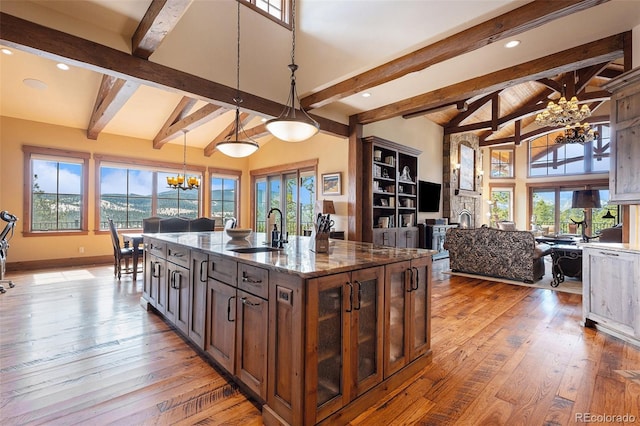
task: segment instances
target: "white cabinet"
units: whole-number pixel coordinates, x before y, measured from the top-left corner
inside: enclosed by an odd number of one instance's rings
[[[603,244],[591,244],[583,248],[583,317],[585,325],[593,325],[600,330],[608,333],[640,346],[640,251],[628,248],[626,244]]]
[[[608,82],[603,88],[612,92],[610,121],[611,129],[611,150],[610,183],[609,187],[610,193],[610,200],[616,204],[640,204],[640,68],[635,68]]]

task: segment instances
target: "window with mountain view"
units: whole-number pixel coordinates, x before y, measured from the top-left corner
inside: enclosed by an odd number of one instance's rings
[[[491,165],[490,174],[491,178],[514,178],[514,156],[515,150],[512,148],[492,148],[490,151],[490,167]]]
[[[88,228],[87,209],[88,201],[87,194],[89,153],[40,147],[27,145],[23,145],[22,149],[28,162],[24,170],[24,180],[27,184],[24,188],[24,199],[28,205],[25,210],[23,233],[27,236],[31,233],[38,234],[45,233],[76,233],[80,231],[86,232]]]
[[[100,199],[99,214],[100,230],[108,230],[108,219],[112,218],[117,228],[128,229],[137,229],[142,228],[142,219],[150,216],[195,218],[199,216],[200,208],[200,193],[199,189],[184,190],[174,189],[167,186],[167,176],[176,176],[176,172],[157,171],[150,168],[131,168],[114,164],[101,164],[99,168]]]
[[[210,207],[211,215],[216,221],[216,226],[223,226],[227,219],[232,218],[238,218],[238,195],[239,177],[211,176],[211,205]]]

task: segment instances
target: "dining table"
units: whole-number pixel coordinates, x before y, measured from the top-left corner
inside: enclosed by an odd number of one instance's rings
[[[140,252],[140,246],[143,242],[143,233],[121,233],[126,248],[127,245],[133,249],[133,254],[132,259],[133,265],[132,278],[134,281],[137,280],[138,265]]]

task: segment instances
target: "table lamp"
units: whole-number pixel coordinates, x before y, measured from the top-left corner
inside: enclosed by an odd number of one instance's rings
[[[587,236],[586,229],[588,225],[586,220],[587,214],[587,209],[596,208],[601,207],[599,190],[577,190],[573,191],[572,202],[572,208],[580,208],[584,209],[584,219],[579,222],[572,219],[572,222],[578,225],[582,225],[582,242],[588,242],[591,237]]]

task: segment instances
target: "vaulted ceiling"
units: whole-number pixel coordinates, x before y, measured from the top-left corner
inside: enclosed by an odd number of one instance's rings
[[[431,120],[445,127],[445,134],[471,130],[480,136],[482,145],[517,143],[548,131],[532,124],[536,113],[564,90],[568,96],[575,94],[595,112],[591,123],[608,122],[607,108],[602,107],[610,95],[599,86],[631,66],[631,29],[640,25],[640,2],[594,0],[572,1],[399,1],[299,0],[296,61],[299,65],[298,86],[303,105],[320,123],[323,132],[346,138],[349,120],[364,124],[395,117]],[[213,154],[216,144],[233,130],[233,100],[235,96],[236,5],[234,1],[164,0],[88,1],[3,1],[0,5],[0,44],[14,51],[14,56],[0,55],[1,115],[85,129],[88,138],[100,140],[101,132],[120,134],[150,141],[156,149],[171,141],[181,143],[181,130],[190,129],[190,145],[201,147],[205,156]],[[241,20],[243,124],[250,134],[264,144],[271,139],[260,120],[280,114],[288,89],[291,32],[243,6]],[[503,43],[515,38],[522,42],[516,49],[503,49]],[[56,62],[66,63],[73,68],[65,73],[53,69]]]

